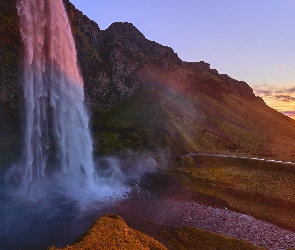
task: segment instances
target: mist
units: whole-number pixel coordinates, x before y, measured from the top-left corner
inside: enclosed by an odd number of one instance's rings
[[[163,167],[166,160],[166,156],[162,155],[156,159],[154,156],[148,153],[139,153],[128,150],[118,155],[113,155],[98,157],[95,161],[95,182],[91,185],[85,185],[85,183],[76,183],[75,180],[65,176],[61,176],[59,172],[52,172],[40,180],[38,189],[38,193],[24,193],[24,190],[18,181],[21,175],[20,168],[17,164],[8,169],[4,175],[0,189],[0,215],[2,219],[0,221],[0,248],[9,249],[31,249],[35,244],[40,248],[55,244],[60,246],[71,243],[78,235],[89,227],[93,222],[97,218],[105,213],[109,213],[111,208],[124,199],[128,198],[132,190],[136,189],[140,180],[145,174],[154,172]],[[18,238],[19,243],[15,242],[15,238]]]
[[[154,158],[150,153],[137,153],[128,150],[119,154],[93,158],[93,143],[89,124],[90,116],[85,104],[84,89],[84,83],[76,57],[77,53],[67,13],[61,0],[47,2],[43,0],[18,0],[16,5],[20,22],[20,32],[23,44],[23,51],[22,74],[20,78],[24,96],[23,111],[24,115],[23,128],[23,151],[21,159],[6,171],[1,181],[0,192],[0,249],[21,249],[44,248],[54,244],[69,244],[97,218],[115,204],[128,197],[143,175],[156,171],[159,165],[163,166],[163,157]]]

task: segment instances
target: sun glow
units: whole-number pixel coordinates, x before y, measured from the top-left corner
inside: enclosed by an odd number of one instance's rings
[[[266,104],[269,106],[286,115],[293,119],[295,119],[295,88],[291,87],[282,87],[278,88],[273,86],[267,85],[262,85],[258,86],[254,86],[254,91],[256,95],[262,97]]]
[[[295,102],[293,101],[291,101],[287,102],[283,100],[279,100],[271,96],[265,96],[263,98],[266,104],[271,107],[288,116],[293,119],[295,119]],[[294,98],[295,100],[295,96],[291,98]]]

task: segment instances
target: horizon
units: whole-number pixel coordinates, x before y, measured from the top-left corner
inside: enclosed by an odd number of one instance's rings
[[[295,9],[295,2],[288,0],[277,1],[273,0],[263,0],[258,2],[254,0],[246,1],[237,1],[233,3],[229,0],[218,2],[211,0],[186,0],[185,2],[167,1],[158,2],[154,0],[139,2],[132,0],[123,1],[124,3],[113,0],[104,3],[94,1],[86,4],[81,0],[71,0],[77,9],[97,23],[100,29],[104,30],[114,22],[130,22],[142,32],[147,39],[155,41],[163,45],[171,47],[183,61],[206,61],[215,69],[236,79],[247,82],[254,90],[255,94],[262,97],[269,106],[291,117],[295,118],[295,77],[295,50],[291,50],[295,42],[295,34],[291,31],[295,29],[295,17],[293,13]]]

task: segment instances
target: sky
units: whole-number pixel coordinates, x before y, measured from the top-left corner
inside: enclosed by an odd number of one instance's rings
[[[105,1],[93,0],[70,0],[75,6],[91,19],[98,23],[99,27],[104,30],[113,22],[131,22],[144,34],[147,39],[155,41],[166,46],[172,47],[181,59],[185,61],[205,61],[210,63],[211,67],[238,80],[246,81],[254,90],[256,94],[262,97],[268,105],[288,115],[295,118],[295,0],[109,0]]]

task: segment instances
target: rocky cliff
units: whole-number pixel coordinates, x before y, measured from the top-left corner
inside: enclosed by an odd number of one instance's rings
[[[1,1],[0,4],[0,69],[0,101],[6,103],[7,103],[11,106],[15,106],[17,105],[20,92],[18,81],[18,70],[20,63],[20,49],[21,43],[19,31],[18,27],[18,23],[17,12],[14,1]]]
[[[121,102],[143,88],[153,86],[161,87],[167,85],[179,90],[199,92],[203,92],[214,97],[220,97],[224,94],[234,93],[251,99],[255,98],[252,90],[246,83],[234,80],[226,75],[220,75],[216,70],[210,69],[210,65],[204,62],[194,63],[183,62],[171,48],[149,40],[131,23],[114,23],[105,30],[100,30],[97,24],[89,19],[73,6],[68,0],[64,0],[72,26],[73,33],[75,37],[79,62],[84,76],[86,93],[89,102],[102,106],[110,107]],[[1,63],[0,74],[0,101],[17,106],[21,90],[18,80],[18,70],[21,64],[21,41],[18,26],[18,20],[15,1],[2,0],[1,4],[0,23],[0,59]]]
[[[131,23],[113,23],[105,30],[101,30],[98,25],[73,6],[68,0],[63,0],[67,9],[76,43],[78,59],[84,78],[86,100],[91,109],[95,153],[106,154],[128,148],[135,150],[146,150],[157,152],[160,148],[175,154],[197,151],[216,152],[231,152],[235,154],[245,154],[295,159],[295,122],[267,106],[261,98],[255,96],[247,83],[233,79],[227,75],[220,74],[206,62],[183,62],[172,49],[149,40]],[[1,119],[0,124],[0,148],[3,148],[0,158],[3,162],[9,162],[20,154],[20,124],[22,96],[21,86],[18,80],[18,74],[21,67],[21,41],[18,29],[18,20],[15,1],[2,0],[0,4],[0,108]]]
[[[72,24],[73,32],[75,36],[78,52],[78,56],[85,79],[85,87],[90,102],[98,105],[110,107],[125,100],[142,88],[151,87],[159,87],[168,86],[179,90],[199,92],[203,92],[214,97],[220,97],[224,94],[234,93],[253,100],[255,97],[251,88],[244,82],[237,81],[226,75],[220,75],[216,70],[210,69],[210,65],[204,62],[194,63],[183,62],[171,48],[149,40],[131,23],[113,23],[105,30],[100,30],[97,24],[87,18],[70,3],[65,1]]]

